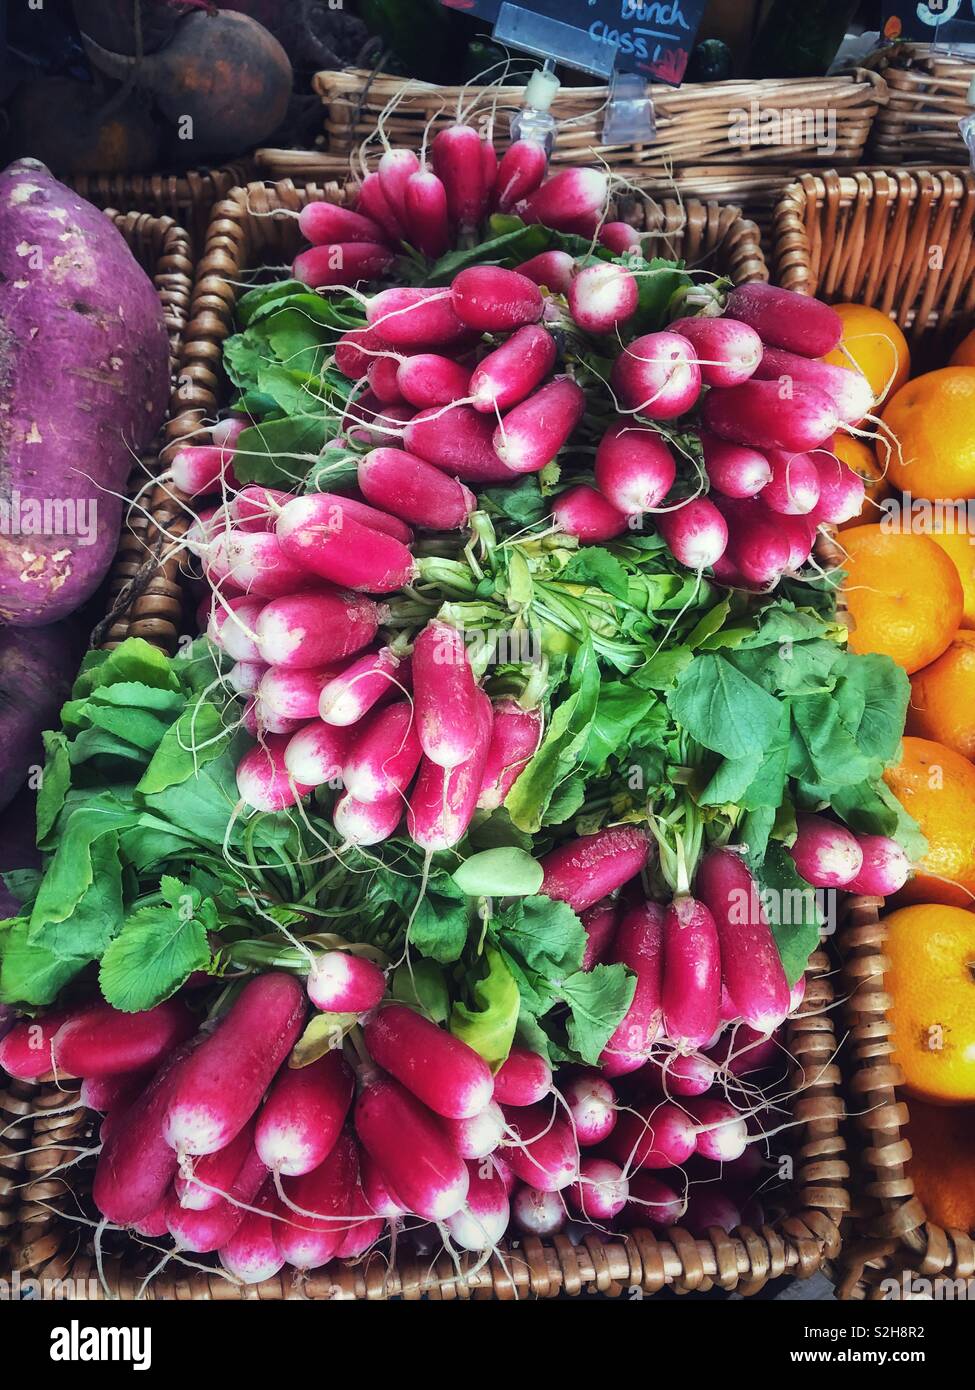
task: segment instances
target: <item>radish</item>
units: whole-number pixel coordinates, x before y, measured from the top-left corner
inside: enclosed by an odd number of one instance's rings
[[[787,515],[775,512],[766,507],[763,498],[759,497],[758,502],[759,510],[764,520],[777,528],[788,547],[788,557],[785,569],[792,573],[797,572],[808,559],[813,549],[817,532],[816,526],[810,515]]]
[[[772,473],[771,481],[762,489],[761,500],[772,512],[803,516],[813,511],[819,499],[819,482],[817,469],[813,458],[808,454],[769,449],[767,455]]]
[[[719,1229],[730,1235],[742,1222],[741,1211],[734,1201],[721,1191],[696,1190],[691,1195],[682,1224],[693,1235],[706,1240],[712,1230]]]
[[[401,439],[404,425],[411,420],[415,412],[409,404],[395,405],[385,405],[370,391],[347,403],[345,417],[349,424],[349,438],[353,443],[379,446]],[[404,526],[397,518],[396,526]],[[376,530],[389,529],[377,525]],[[354,428],[358,420],[360,427]],[[352,503],[357,507],[362,504]]]
[[[629,1179],[629,1196],[627,1215],[636,1224],[649,1222],[654,1225],[664,1227],[671,1226],[680,1221],[685,1209],[685,1203],[682,1197],[669,1186],[644,1169],[631,1175]]]
[[[401,449],[380,448],[373,450],[360,460],[358,467],[358,485],[366,498],[415,525],[438,530],[451,530],[466,526],[470,513],[476,508],[476,499],[469,489],[457,480],[448,477],[433,465]]]
[[[783,1050],[775,1034],[761,1035],[744,1023],[738,1022],[726,1031],[709,1052],[715,1063],[736,1076],[745,1076],[754,1071],[763,1070],[783,1061]],[[792,1008],[790,996],[790,1013]]]
[[[409,239],[413,246],[425,256],[431,259],[438,259],[449,247],[449,224],[447,194],[442,180],[432,171],[424,169],[411,174],[405,189],[405,213]]]
[[[319,716],[329,724],[342,727],[354,724],[383,699],[401,692],[402,688],[409,688],[412,678],[410,661],[399,656],[388,646],[378,651],[364,655],[348,666],[323,689],[319,704]]]
[[[481,143],[482,181],[482,214],[487,212],[493,196],[493,190],[498,171],[499,163],[498,156],[493,143],[493,124],[489,123],[488,129]]]
[[[354,1087],[352,1072],[339,1051],[333,1049],[306,1066],[298,1068],[282,1067],[275,1078],[256,1123],[254,1144],[260,1158],[272,1172],[286,1176],[298,1176],[310,1172],[323,1162],[337,1141],[352,1102]]]
[[[538,471],[554,459],[582,418],[585,408],[585,396],[581,388],[567,377],[559,375],[540,388],[505,415],[495,431],[492,442],[497,455],[508,468],[518,474]]]
[[[137,1222],[132,1223],[131,1230],[137,1235],[147,1239],[156,1239],[170,1233],[166,1216],[168,1200],[163,1200],[158,1206]]]
[[[566,902],[577,913],[581,913],[637,875],[647,865],[651,843],[643,832],[632,826],[621,826],[604,830],[560,845],[541,859],[545,875],[541,892],[549,897]]]
[[[610,1160],[587,1156],[581,1160],[579,1178],[568,1189],[568,1200],[583,1220],[596,1223],[614,1219],[626,1206],[629,1195],[629,1184],[621,1168]]]
[[[388,271],[395,261],[395,255],[386,245],[355,241],[312,247],[298,254],[292,263],[292,277],[312,289],[355,284],[360,281],[376,279]]]
[[[183,542],[187,551],[201,561],[205,559],[215,539],[221,531],[227,529],[229,522],[229,514],[227,506],[221,505],[220,507],[201,508],[183,535]],[[204,603],[210,602],[209,595]]]
[[[268,1179],[255,1198],[253,1203],[259,1210],[246,1212],[239,1226],[228,1242],[219,1249],[219,1258],[226,1272],[245,1284],[255,1284],[271,1278],[280,1271],[285,1262],[275,1243],[275,1222],[270,1215],[276,1205],[273,1183]]]
[[[211,642],[235,661],[253,661],[261,659],[256,637],[256,625],[264,606],[264,600],[244,596],[227,600],[227,606],[216,602],[212,607],[207,628],[207,636]]]
[[[400,405],[404,403],[404,398],[399,390],[398,381],[399,360],[395,357],[387,355],[374,358],[370,365],[366,374],[370,391],[383,406]]]
[[[467,397],[470,392],[471,373],[469,368],[449,358],[432,353],[420,353],[405,358],[399,363],[396,374],[396,386],[402,397],[411,404],[421,410],[450,404]]]
[[[267,709],[255,698],[250,698],[244,708],[241,721],[246,732],[263,743],[269,735],[293,734],[301,728],[304,721],[284,718]],[[286,804],[293,804],[297,796],[293,796]]]
[[[233,526],[240,530],[265,531],[272,528],[274,519],[281,507],[294,498],[294,494],[283,490],[254,485],[247,485],[237,492],[227,505],[227,514]]]
[[[273,599],[311,587],[312,583],[306,567],[288,555],[273,532],[247,532],[226,530],[219,533],[210,544],[204,567],[208,580],[213,588],[222,588],[228,580],[239,593],[253,594],[265,599]]]
[[[204,1208],[183,1206],[175,1196],[171,1196],[165,1207],[166,1224],[178,1250],[205,1254],[217,1250],[233,1237],[246,1215],[245,1207],[253,1204],[260,1190],[268,1178],[268,1171],[251,1144],[247,1149],[237,1172],[226,1185],[226,1195],[215,1194],[216,1201]]]
[[[663,928],[664,967],[662,992],[664,1033],[683,1053],[701,1047],[713,1036],[718,1024],[721,972],[717,931],[713,918],[705,905],[686,895],[678,894],[666,910]]]
[[[838,525],[860,515],[863,508],[866,494],[864,480],[843,461],[831,454],[816,453],[812,457],[816,468],[819,488],[819,496],[813,515],[817,522],[823,521]]]
[[[627,1172],[632,1168],[665,1168],[683,1165],[695,1151],[697,1140],[697,1126],[684,1108],[668,1102],[651,1101],[642,1103],[620,1114],[617,1124],[606,1145],[606,1149],[622,1164]]]
[[[454,626],[433,618],[415,639],[412,663],[415,711],[420,744],[427,758],[440,767],[448,769],[456,767],[470,758],[478,745],[478,689],[471,668],[463,636]]]
[[[360,1162],[360,1180],[363,1194],[368,1206],[375,1214],[393,1222],[406,1213],[406,1208],[393,1193],[375,1161],[367,1151],[362,1150],[359,1156]]]
[[[549,1236],[558,1233],[566,1223],[567,1217],[564,1201],[557,1192],[544,1190],[528,1185],[520,1185],[513,1194],[512,1211],[516,1225],[527,1234],[539,1237]]]
[[[628,910],[622,918],[608,959],[613,963],[621,963],[636,975],[636,987],[629,1009],[610,1038],[600,1057],[600,1064],[605,1075],[611,1078],[637,1070],[643,1066],[661,1029],[664,910],[658,903],[645,902]]]
[[[291,976],[275,971],[248,981],[212,1034],[189,1055],[170,1088],[162,1135],[179,1155],[211,1153],[229,1144],[254,1113],[265,1090],[301,1033],[306,1011],[306,999],[300,983]]]
[[[462,323],[479,333],[509,332],[523,325],[535,323],[542,317],[543,301],[538,286],[531,280],[515,271],[488,265],[475,265],[461,271],[453,280],[450,291],[452,311]]]
[[[631,224],[621,221],[604,222],[599,231],[599,242],[615,255],[621,257],[632,251],[639,251],[642,245],[641,235]]]
[[[375,712],[361,732],[358,728],[343,766],[343,781],[350,795],[358,801],[368,803],[385,800],[405,791],[417,769],[422,754],[413,705],[408,701],[400,701]]]
[[[726,303],[725,314],[749,325],[756,330],[764,343],[812,358],[824,356],[836,348],[842,337],[843,328],[842,321],[836,311],[814,298],[759,282],[740,286],[733,290]]]
[[[381,336],[374,326],[370,325],[362,328],[348,330],[343,333],[335,347],[334,358],[336,369],[350,380],[357,381],[366,375],[369,366],[375,354],[380,353],[390,346]]]
[[[778,951],[754,879],[738,855],[727,849],[712,849],[703,858],[697,871],[696,894],[710,910],[718,930],[723,980],[733,1004],[743,1020],[762,1034],[769,1034],[784,1021],[790,1008],[789,989]]]
[[[704,463],[710,485],[713,489],[727,497],[737,499],[749,498],[758,494],[771,479],[772,471],[766,456],[756,449],[728,442],[702,429],[700,434]]]
[[[456,1152],[465,1159],[482,1159],[493,1153],[501,1143],[504,1136],[505,1126],[504,1115],[497,1103],[493,1101],[475,1115],[464,1119],[443,1119],[442,1127]]]
[[[718,508],[707,498],[700,497],[688,500],[671,511],[656,513],[655,525],[674,557],[680,563],[696,571],[711,567],[721,558],[728,546],[729,535],[727,523]]]
[[[670,323],[668,329],[686,338],[696,350],[703,385],[711,387],[728,387],[741,384],[755,374],[763,357],[762,342],[757,332],[747,324],[728,317],[699,316],[691,318],[683,318]]]
[[[495,424],[493,419],[467,405],[456,404],[450,407],[420,412],[406,427],[403,434],[403,445],[407,450],[462,480],[481,485],[503,481],[512,482],[518,477],[496,454],[493,443]]]
[[[597,220],[604,210],[609,195],[609,183],[606,175],[598,169],[570,167],[563,169],[514,206],[513,211],[527,223],[541,223],[554,229],[572,231],[590,219]]]
[[[539,746],[542,732],[542,714],[539,708],[523,709],[516,699],[504,698],[492,702],[493,713],[491,739],[488,749],[477,805],[478,809],[494,810],[501,806],[514,783]]]
[[[500,1104],[525,1107],[537,1103],[552,1091],[552,1070],[545,1058],[530,1049],[516,1046],[511,1049],[507,1058],[494,1076],[494,1097]]]
[[[764,452],[773,449],[800,452],[822,446],[835,432],[840,421],[832,400],[818,388],[797,383],[787,390],[781,383],[752,379],[739,386],[711,390],[705,398],[702,415],[706,428],[731,442],[758,447]]]
[[[498,410],[505,411],[527,398],[542,382],[553,368],[557,355],[555,340],[545,328],[536,324],[528,324],[519,328],[507,340],[481,360],[470,377],[469,388],[472,406],[479,412],[493,414]]]
[[[494,1173],[482,1177],[479,1163],[468,1161],[469,1185],[467,1198],[463,1207],[447,1219],[445,1224],[453,1242],[463,1250],[484,1251],[494,1248],[503,1237],[510,1219],[509,1196],[502,1180]]]
[[[686,1101],[686,1107],[698,1123],[696,1145],[696,1152],[703,1157],[720,1162],[733,1161],[744,1153],[748,1143],[748,1134],[745,1120],[733,1105],[723,1100],[703,1096]]]
[[[196,1030],[195,1020],[181,1001],[170,999],[148,1010],[134,1013],[125,1013],[107,1004],[96,1005],[63,1022],[50,1041],[58,1071],[68,1076],[106,1077],[144,1070],[159,1063],[173,1048],[186,1041]]]
[[[847,892],[875,896],[889,896],[901,889],[908,880],[911,870],[910,862],[900,845],[894,840],[885,836],[863,835],[857,837],[862,856],[861,866],[856,875],[846,886]]]
[[[367,307],[367,319],[370,326],[378,330],[390,347],[411,349],[440,349],[454,345],[466,337],[468,330],[452,310],[450,290],[424,287],[397,287],[382,291],[371,299]]]
[[[465,1163],[451,1148],[434,1114],[401,1085],[387,1077],[367,1082],[359,1096],[355,1108],[355,1128],[362,1144],[396,1194],[410,1212],[431,1221],[443,1221],[461,1208],[468,1194],[469,1176]]]
[[[557,294],[567,294],[576,270],[576,265],[572,256],[565,251],[551,250],[542,253],[518,265],[515,270],[540,285]]]
[[[233,449],[207,445],[188,445],[177,449],[170,457],[169,474],[174,487],[191,498],[221,491],[224,487],[232,489],[238,486],[232,467]]]
[[[360,1186],[356,1185],[352,1189],[348,1205],[350,1219],[336,1254],[337,1258],[345,1260],[355,1260],[371,1250],[383,1233],[384,1221],[373,1214]]]
[[[381,226],[389,242],[394,245],[403,239],[404,229],[397,214],[390,204],[382,185],[382,181],[377,171],[366,175],[358,189],[357,210]]]
[[[128,1072],[122,1075],[112,1075],[84,1078],[79,1095],[80,1102],[85,1108],[105,1114],[111,1113],[120,1114],[141,1094],[151,1079],[154,1070],[150,1069],[145,1071]]]
[[[348,1231],[353,1194],[358,1184],[359,1168],[357,1146],[353,1134],[346,1132],[336,1136],[327,1154],[319,1163],[283,1185],[287,1200],[300,1210],[295,1211],[282,1201],[275,1211],[282,1219],[273,1222],[273,1239],[282,1260],[301,1270],[316,1269],[329,1262],[337,1253]]]
[[[676,480],[676,464],[665,443],[656,432],[621,420],[604,433],[597,449],[595,463],[595,478],[597,486],[614,508],[628,516],[656,509]]]
[[[192,1175],[178,1173],[173,1184],[181,1208],[196,1211],[210,1210],[223,1200],[240,1172],[246,1159],[253,1149],[254,1122],[250,1121],[225,1148],[197,1158],[192,1168]]]
[[[326,724],[320,720],[312,720],[287,739],[284,754],[284,769],[296,785],[311,788],[341,781],[343,765],[349,749],[348,731]]]
[[[797,837],[789,851],[799,873],[807,882],[817,888],[845,888],[862,869],[863,851],[853,834],[844,827],[820,815],[801,815],[798,819]]]
[[[488,191],[484,186],[484,169],[480,136],[474,128],[465,124],[457,123],[438,132],[430,146],[434,171],[443,183],[446,194],[449,219],[463,233],[469,233],[476,228],[485,205]]]
[[[767,347],[755,374],[756,378],[784,383],[798,382],[819,389],[834,402],[839,419],[849,424],[858,424],[874,407],[875,401],[872,389],[865,376],[857,369],[835,366],[774,347]]]
[[[726,499],[720,507],[729,525],[728,549],[722,559],[730,561],[736,572],[747,584],[766,585],[775,583],[789,566],[792,555],[792,543],[782,524],[783,518],[773,516],[754,499],[732,502]],[[715,564],[715,574],[722,578]]]
[[[271,667],[263,673],[257,693],[258,699],[263,709],[283,719],[305,720],[314,718],[317,714],[322,690],[336,674],[333,666],[320,669],[295,669]]]
[[[387,798],[366,803],[358,801],[346,792],[336,802],[332,813],[333,825],[346,842],[353,845],[367,847],[390,838],[398,827],[403,813],[403,798],[399,793]]]
[[[548,159],[544,144],[528,139],[519,139],[511,144],[500,160],[493,187],[495,209],[503,213],[509,212],[516,203],[536,190],[542,182],[547,171]]]
[[[692,344],[679,334],[666,331],[641,336],[633,340],[614,361],[610,376],[610,384],[623,407],[652,419],[673,419],[689,410],[697,401],[701,388],[701,374]]]
[[[409,181],[413,175],[419,173],[421,167],[419,158],[412,150],[404,148],[386,149],[379,161],[378,170],[380,186],[387,203],[401,225],[405,227],[409,225],[406,207],[406,191]]]
[[[415,1096],[436,1113],[449,1119],[467,1119],[481,1112],[492,1100],[494,1082],[488,1064],[468,1045],[406,1006],[393,1002],[365,1021],[363,1030],[367,1047],[375,1062],[399,1081]]]
[[[226,450],[234,447],[243,431],[254,423],[249,416],[238,414],[230,414],[219,420],[210,428],[210,437],[212,444]]]
[[[609,1135],[617,1123],[617,1095],[610,1083],[596,1070],[583,1070],[573,1077],[564,1087],[563,1094],[571,1116],[577,1141],[580,1146],[588,1147],[602,1143]]]
[[[71,1011],[58,1010],[34,1019],[18,1022],[0,1041],[0,1066],[12,1077],[22,1080],[37,1080],[55,1070],[52,1044],[54,1036],[69,1021],[83,1019],[87,1013],[100,1007],[96,1002]]]
[[[243,802],[255,811],[277,811],[293,804],[311,789],[310,785],[294,781],[287,767],[286,754],[291,734],[279,734],[267,734],[262,742],[254,745],[241,759],[236,772],[237,787]]]
[[[298,227],[302,236],[313,245],[324,245],[337,242],[365,242],[382,243],[386,238],[386,232],[377,222],[361,213],[324,201],[310,201],[301,211],[298,218]]]
[[[699,1053],[689,1054],[674,1051],[663,1060],[650,1059],[638,1076],[638,1080],[649,1082],[654,1093],[666,1096],[694,1096],[703,1094],[708,1091],[716,1079],[717,1069],[715,1061]],[[665,954],[665,971],[670,964]]]
[[[309,999],[321,1011],[339,1013],[364,1013],[377,1006],[386,992],[386,978],[380,967],[366,957],[339,950],[331,950],[316,956],[308,975],[306,985]]]
[[[555,1113],[552,1104],[503,1108],[506,1122],[513,1135],[504,1151],[506,1159],[517,1177],[527,1184],[545,1192],[558,1192],[576,1179],[579,1165],[578,1149],[571,1127]]]
[[[581,913],[580,917],[587,936],[586,946],[581,968],[584,972],[591,970],[596,964],[600,963],[609,950],[615,937],[618,923],[618,914],[616,904],[611,902],[599,903]]]
[[[636,279],[627,268],[614,262],[600,262],[584,268],[577,273],[569,286],[568,297],[569,310],[576,324],[587,333],[598,334],[609,333],[634,315],[639,305],[639,288]]]
[[[298,498],[284,508],[277,521],[277,534],[284,552],[295,562],[336,584],[359,591],[385,593],[404,587],[414,576],[415,564],[412,554],[402,542],[393,537],[366,527],[346,516],[334,516],[327,502],[322,505],[323,494]]]
[[[367,528],[392,537],[409,546],[413,539],[413,533],[410,527],[398,517],[365,503],[357,498],[330,493],[316,493],[302,499],[307,503],[315,502],[307,508],[311,516],[339,527],[347,519]]]
[[[562,531],[585,543],[599,543],[616,538],[628,529],[628,518],[604,498],[601,493],[586,485],[577,485],[560,494],[552,506],[552,518]]]

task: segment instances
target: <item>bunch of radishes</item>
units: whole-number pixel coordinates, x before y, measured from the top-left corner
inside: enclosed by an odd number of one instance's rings
[[[897,893],[906,883],[911,871],[910,860],[895,839],[885,836],[857,834],[822,815],[805,814],[798,817],[797,836],[789,851],[801,877],[815,888],[884,897]]]

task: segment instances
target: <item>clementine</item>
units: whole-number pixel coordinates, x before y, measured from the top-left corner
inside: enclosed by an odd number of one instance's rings
[[[975,765],[958,753],[940,743],[908,735],[903,739],[901,761],[884,772],[884,780],[905,809],[918,823],[929,847],[917,867],[918,871],[898,896],[898,902],[948,903],[963,907],[973,904],[975,892]]]
[[[907,342],[899,326],[882,311],[865,305],[844,303],[833,306],[843,322],[843,333],[839,346],[822,360],[833,365],[858,368],[867,379],[878,402],[888,399],[907,381],[910,371],[910,356]]]
[[[918,377],[904,385],[890,401],[883,414],[883,420],[895,439],[889,465],[890,480],[894,485],[920,498],[937,499],[965,499],[975,497],[975,366],[942,368]]]
[[[929,1219],[944,1228],[971,1233],[975,1232],[975,1107],[933,1105],[917,1100],[911,1100],[909,1121],[904,1131],[913,1152],[906,1168]]]
[[[944,653],[928,666],[915,673],[911,679],[912,693],[907,719],[907,733],[943,744],[970,759],[975,758],[975,632],[960,629]]]
[[[927,533],[954,562],[962,584],[964,605],[961,626],[967,629],[975,629],[975,533],[957,529],[953,524],[950,529],[936,528]]]
[[[972,330],[961,342],[955,350],[950,359],[950,366],[962,366],[975,367],[975,330]]]

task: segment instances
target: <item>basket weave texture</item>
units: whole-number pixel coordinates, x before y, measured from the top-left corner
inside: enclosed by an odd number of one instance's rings
[[[231,188],[246,182],[253,172],[253,164],[248,158],[221,167],[190,170],[180,174],[77,174],[66,181],[81,195],[101,208],[123,208],[171,218],[191,233],[197,252],[203,245],[213,205],[227,194]]]
[[[889,99],[874,121],[868,148],[871,159],[881,162],[940,164],[968,164],[968,154],[958,127],[959,120],[973,113],[966,96],[975,74],[975,59],[952,54],[925,44],[903,44],[882,52],[874,62],[887,84]]]

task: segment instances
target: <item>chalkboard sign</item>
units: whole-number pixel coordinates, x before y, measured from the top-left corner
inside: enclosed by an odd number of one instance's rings
[[[885,39],[901,39],[949,46],[953,44],[975,44],[975,0],[914,0],[903,0],[899,3],[888,1],[883,8],[883,23],[882,34]]]
[[[633,72],[679,87],[707,0],[516,0],[441,0],[447,6],[474,14],[496,26],[497,36],[503,41],[553,58],[607,78],[614,71]]]

